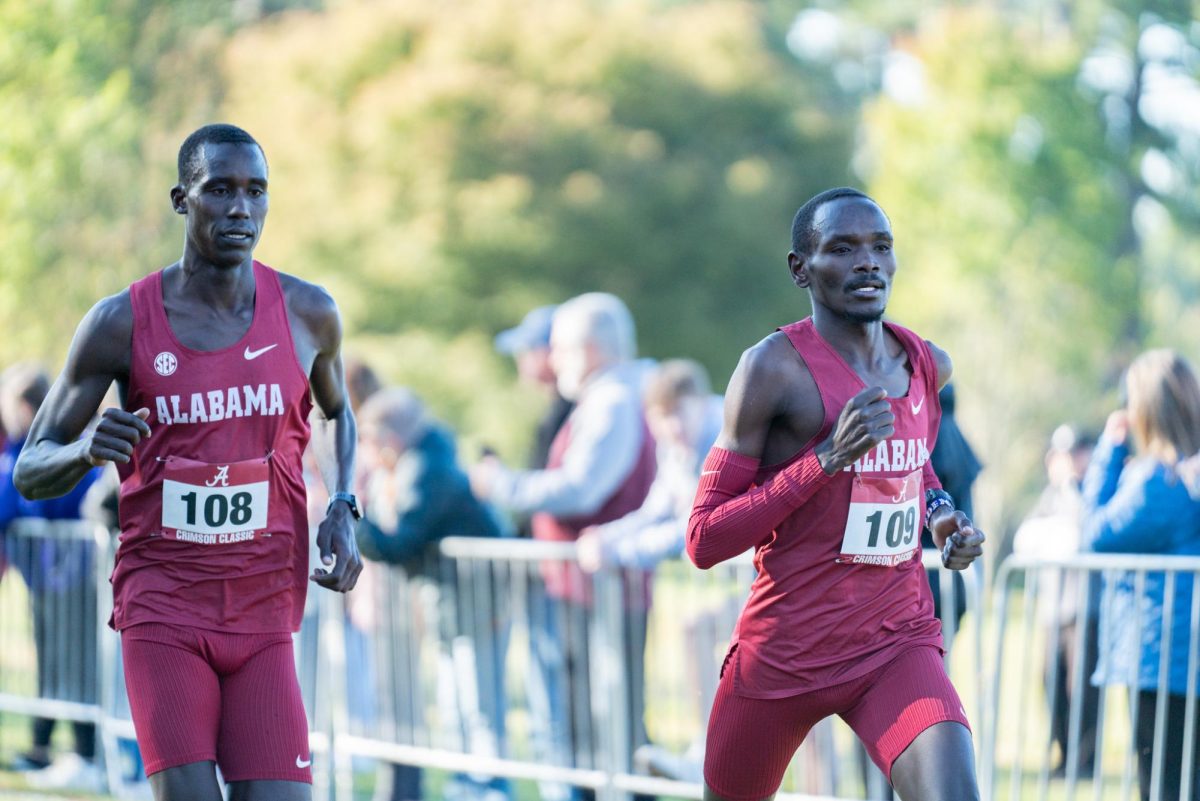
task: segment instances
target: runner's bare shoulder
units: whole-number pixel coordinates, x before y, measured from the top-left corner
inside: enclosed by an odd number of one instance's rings
[[[776,437],[781,427],[790,430],[795,438],[802,441],[814,435],[823,421],[823,408],[817,387],[808,367],[782,332],[774,332],[744,352],[727,388],[725,408],[725,421],[722,439],[728,449],[761,459],[768,434]]]
[[[301,331],[310,345],[317,351],[324,352],[331,348],[336,349],[341,337],[341,322],[336,303],[328,291],[319,285],[285,273],[278,273],[294,335]]]
[[[103,298],[90,309],[78,326],[71,345],[64,371],[69,376],[78,378],[96,376],[124,379],[128,376],[132,355],[133,312],[130,292],[128,287],[117,294]]]
[[[925,343],[929,346],[938,370],[938,384],[939,388],[945,387],[952,375],[953,369],[952,360],[948,353],[930,341],[926,339]]]

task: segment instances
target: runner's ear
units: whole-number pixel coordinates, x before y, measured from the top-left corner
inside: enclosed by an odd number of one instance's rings
[[[788,253],[787,257],[789,270],[795,285],[801,288],[808,288],[810,282],[806,267],[806,258],[792,251]]]

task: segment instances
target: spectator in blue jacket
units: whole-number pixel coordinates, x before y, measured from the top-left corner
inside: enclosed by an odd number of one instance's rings
[[[381,389],[366,400],[356,416],[367,480],[365,514],[357,529],[358,548],[366,558],[401,567],[407,579],[454,581],[433,570],[437,541],[446,537],[500,537],[509,532],[493,509],[473,496],[468,479],[458,463],[453,434],[428,416],[420,399],[404,388]],[[475,576],[472,586],[474,604],[464,604],[454,585],[442,587],[434,614],[443,642],[454,641],[449,654],[470,653],[466,659],[451,658],[452,665],[438,677],[454,684],[455,710],[441,709],[456,721],[465,749],[482,756],[501,756],[504,748],[504,663],[508,624],[498,588],[490,586],[488,575]],[[443,789],[443,796],[454,801],[501,801],[510,795],[507,781],[471,773],[454,775]],[[390,792],[375,795],[393,801],[416,801],[424,797],[420,769],[404,765],[393,766]],[[402,725],[421,728],[423,711],[412,703],[410,687],[392,687],[393,715]],[[379,673],[403,684],[409,674],[392,664]],[[391,629],[386,636],[401,636],[384,609],[380,617]],[[403,609],[401,614],[422,616],[421,610]]]
[[[13,469],[35,415],[50,388],[49,377],[34,363],[17,363],[0,374],[0,417],[8,437],[0,456],[0,558],[21,574],[29,593],[38,671],[39,697],[94,704],[96,697],[96,583],[93,545],[87,541],[50,539],[36,540],[5,533],[18,519],[79,520],[82,500],[101,469],[91,470],[67,496],[30,502],[18,493],[12,482]],[[41,789],[65,789],[97,792],[102,784],[102,775],[95,763],[95,724],[74,722],[74,753],[61,755],[52,765],[51,738],[56,720],[37,716],[32,723],[32,749],[17,757],[15,768],[31,771],[28,781]]]
[[[1083,540],[1094,552],[1184,555],[1200,555],[1200,502],[1192,498],[1178,471],[1179,463],[1200,451],[1200,386],[1189,363],[1175,352],[1163,349],[1145,352],[1132,363],[1126,377],[1127,409],[1111,413],[1085,477],[1083,488]],[[1164,573],[1146,573],[1143,591],[1138,595],[1133,573],[1108,578],[1101,607],[1101,638],[1099,663],[1094,678],[1099,685],[1130,686],[1136,717],[1135,741],[1141,798],[1150,799],[1167,580]],[[1193,583],[1191,573],[1177,573],[1173,592],[1170,643],[1165,680],[1167,694],[1161,781],[1162,801],[1180,800]],[[1191,799],[1200,799],[1200,737],[1193,737],[1195,745]]]
[[[420,400],[406,388],[391,388],[372,395],[359,411],[358,424],[366,459],[376,463],[368,482],[369,511],[357,530],[359,547],[365,557],[380,561],[412,565],[425,554],[427,548],[441,538],[455,536],[493,537],[502,535],[501,521],[492,508],[474,498],[466,475],[458,463],[453,435],[444,427],[428,417]]]

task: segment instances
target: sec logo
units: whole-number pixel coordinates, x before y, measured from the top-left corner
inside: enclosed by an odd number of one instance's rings
[[[176,371],[178,364],[177,360],[174,354],[164,351],[157,355],[154,361],[154,368],[161,376],[170,376]]]

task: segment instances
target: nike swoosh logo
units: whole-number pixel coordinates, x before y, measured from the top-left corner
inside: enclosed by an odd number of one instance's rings
[[[247,360],[253,360],[276,347],[278,343],[274,343],[272,344],[257,350],[251,350],[248,345],[244,351],[244,358]]]
[[[919,403],[913,404],[910,403],[911,410],[913,414],[919,413],[924,404],[925,398],[923,397]]]
[[[713,474],[717,474],[721,471],[715,470],[710,470],[708,471],[704,471],[700,474],[702,477],[708,475]]]
[[[297,768],[301,769],[309,767],[312,763],[311,759],[306,760],[302,760],[300,756],[298,755],[295,762]]]

